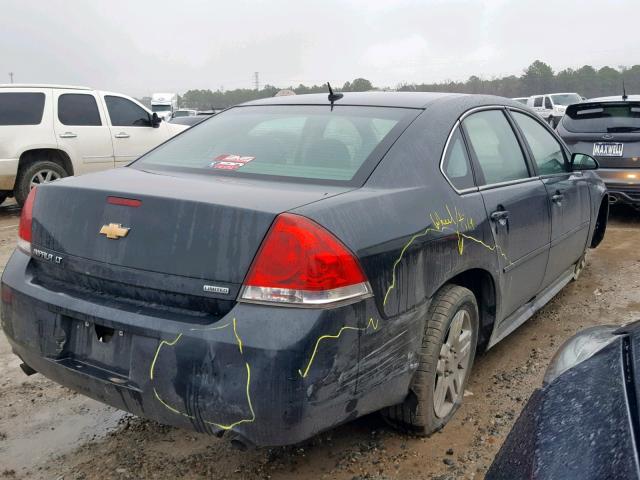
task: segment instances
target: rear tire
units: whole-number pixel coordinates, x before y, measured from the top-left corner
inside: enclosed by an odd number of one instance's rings
[[[29,193],[33,186],[41,184],[49,183],[58,179],[68,176],[68,174],[64,168],[57,163],[45,160],[37,160],[20,169],[14,190],[14,194],[16,201],[21,208],[24,203]]]
[[[429,435],[441,429],[453,416],[461,404],[464,394],[466,384],[473,364],[478,336],[479,315],[476,298],[470,290],[456,285],[445,285],[436,294],[428,311],[422,345],[419,356],[419,365],[412,380],[409,394],[403,403],[386,409],[382,414],[395,426],[419,435]]]

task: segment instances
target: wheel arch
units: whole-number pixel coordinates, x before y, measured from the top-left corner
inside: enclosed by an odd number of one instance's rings
[[[610,206],[609,199],[609,195],[605,193],[602,199],[598,210],[595,227],[592,235],[590,244],[590,248],[595,248],[601,243],[604,238],[607,226]]]
[[[46,148],[34,148],[26,150],[20,154],[18,166],[18,172],[25,167],[38,160],[42,159],[54,162],[60,165],[70,176],[74,175],[73,163],[67,152],[59,148]]]
[[[478,305],[479,321],[478,344],[478,349],[484,349],[488,343],[491,336],[496,319],[497,306],[499,298],[494,277],[489,271],[481,268],[472,268],[457,274],[448,280],[445,284],[452,284],[464,287],[470,290],[474,295]]]

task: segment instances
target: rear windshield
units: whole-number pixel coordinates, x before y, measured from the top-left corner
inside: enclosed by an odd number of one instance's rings
[[[0,93],[0,126],[15,125],[39,125],[42,121],[45,99],[44,93],[32,92],[24,92],[22,93],[11,92],[7,93]]]
[[[171,111],[171,105],[152,105],[152,111],[155,112]]]
[[[136,168],[151,170],[179,170],[218,175],[243,176],[263,176],[302,179],[333,183],[358,182],[368,176],[386,150],[408,123],[418,114],[419,110],[399,108],[348,106],[305,106],[282,105],[278,106],[249,106],[230,109],[201,123],[144,156],[134,164]]]
[[[563,125],[569,132],[584,133],[631,132],[640,131],[640,102],[635,103],[601,104],[581,104],[570,107],[567,111],[563,119]]]

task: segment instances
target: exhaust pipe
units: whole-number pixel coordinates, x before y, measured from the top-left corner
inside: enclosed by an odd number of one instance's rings
[[[616,204],[619,200],[619,199],[616,195],[610,194],[608,195],[609,199],[609,204],[614,205],[612,204]]]

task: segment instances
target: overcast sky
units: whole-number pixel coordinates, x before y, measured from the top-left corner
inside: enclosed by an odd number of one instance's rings
[[[252,88],[254,71],[260,72],[260,83],[281,86],[330,82],[339,85],[356,77],[365,77],[377,86],[395,86],[402,82],[428,82],[465,79],[472,74],[487,77],[518,74],[536,58],[547,62],[556,70],[588,64],[598,67],[640,64],[640,0],[489,0],[485,1],[321,0],[220,1],[171,0],[0,0],[0,83],[9,82],[8,72],[14,72],[15,82],[77,84],[139,96],[159,91],[183,92],[192,88]]]

